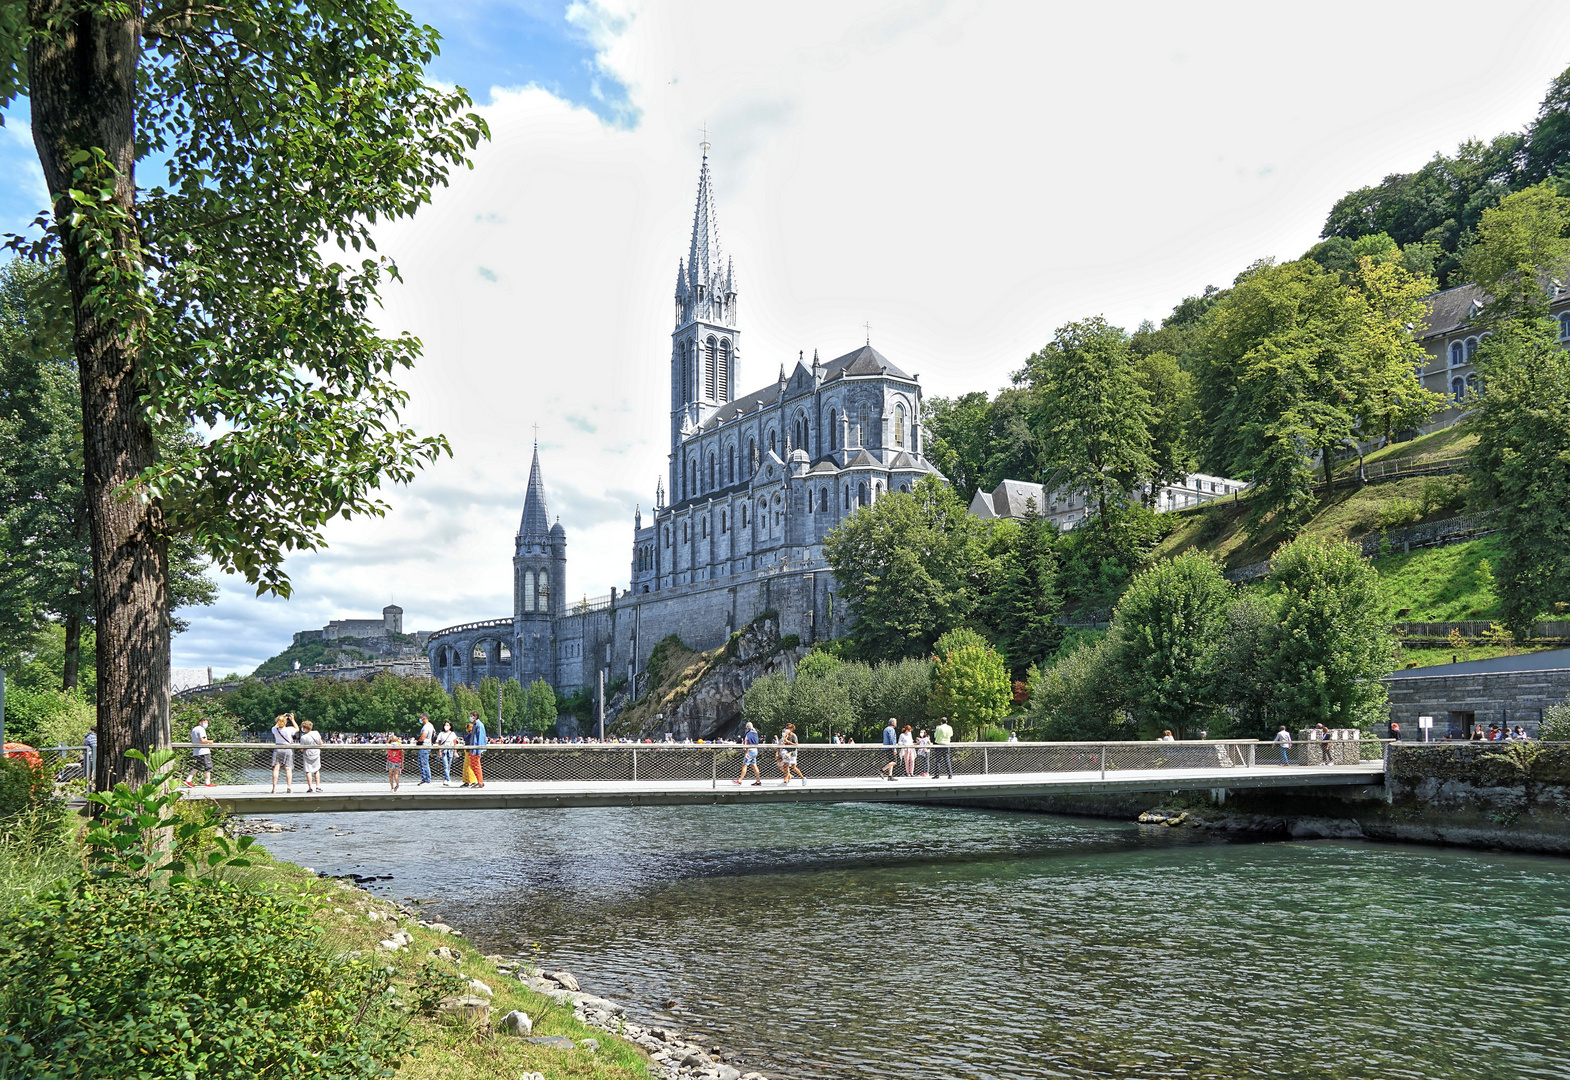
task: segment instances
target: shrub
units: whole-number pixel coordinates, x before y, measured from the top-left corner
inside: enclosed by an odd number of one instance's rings
[[[146,881],[80,879],[23,906],[13,915],[0,957],[0,1074],[9,1077],[97,1080],[108,1077],[248,1079],[261,1076],[379,1080],[395,1067],[407,1044],[402,1014],[386,1006],[390,974],[369,959],[335,957],[322,947],[305,906],[221,882],[182,882],[165,889]]]
[[[972,732],[1008,715],[1012,701],[1012,685],[1001,656],[988,645],[968,643],[951,645],[933,669],[929,713],[933,718],[949,716],[959,732]],[[952,632],[939,641],[939,648],[943,648],[945,640],[961,632]]]
[[[1565,701],[1545,709],[1539,732],[1539,738],[1544,741],[1563,742],[1570,742],[1570,698]]]
[[[33,845],[46,844],[57,834],[64,810],[64,802],[57,796],[51,768],[45,764],[34,765],[22,756],[0,756],[0,842]]]

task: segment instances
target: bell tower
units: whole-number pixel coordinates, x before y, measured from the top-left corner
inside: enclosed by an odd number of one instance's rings
[[[555,667],[554,619],[564,608],[565,535],[559,523],[552,526],[549,520],[536,441],[520,528],[515,540],[514,573],[514,672],[524,687],[537,678],[544,678],[554,686],[557,682]]]
[[[670,486],[673,502],[689,496],[682,475],[679,454],[683,433],[697,427],[715,408],[733,399],[738,336],[736,279],[731,261],[721,251],[708,156],[709,142],[701,143],[703,153],[689,254],[679,262],[675,296],[675,314],[671,366],[671,394],[672,404]]]

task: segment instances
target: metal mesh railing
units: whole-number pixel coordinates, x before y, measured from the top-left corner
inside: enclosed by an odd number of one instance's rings
[[[580,784],[689,782],[715,786],[740,778],[747,763],[746,779],[781,779],[787,754],[807,781],[926,777],[1095,776],[1156,772],[1213,771],[1268,766],[1353,766],[1381,761],[1384,743],[1374,738],[1299,742],[1287,746],[1250,740],[1078,743],[965,743],[925,746],[844,745],[640,744],[617,743],[553,744],[488,744],[478,757],[483,782]],[[278,765],[281,789],[291,768],[299,785],[311,752],[323,783],[364,783],[386,778],[396,756],[404,785],[416,783],[428,773],[432,783],[464,784],[467,747],[424,749],[409,743],[327,744],[313,748],[250,744],[213,744],[212,752],[238,767],[220,780],[250,784],[271,783],[273,767]]]

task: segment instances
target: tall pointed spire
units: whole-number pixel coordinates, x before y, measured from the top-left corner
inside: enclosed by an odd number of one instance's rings
[[[705,140],[699,182],[693,228],[687,265],[690,285],[712,288],[717,285],[722,293],[725,287],[726,268],[721,254],[711,175],[707,158],[708,144]]]
[[[540,467],[538,452],[538,445],[536,440],[519,533],[520,537],[544,537],[549,534],[550,524]]]

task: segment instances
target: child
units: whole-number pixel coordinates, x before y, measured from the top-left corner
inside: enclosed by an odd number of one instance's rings
[[[403,751],[396,735],[389,735],[386,740],[390,747],[386,752],[388,777],[391,790],[397,791],[400,784],[403,761]]]

